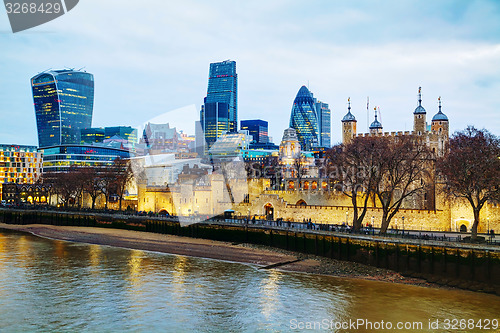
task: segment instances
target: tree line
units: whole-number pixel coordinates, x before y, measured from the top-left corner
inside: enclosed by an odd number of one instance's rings
[[[469,202],[474,213],[474,222],[472,228],[472,238],[476,238],[478,225],[480,221],[480,211],[487,202],[500,202],[500,139],[486,130],[479,130],[473,127],[469,127],[463,131],[456,132],[449,140],[443,156],[437,156],[419,136],[384,137],[355,137],[349,144],[335,146],[326,153],[326,163],[329,176],[346,196],[350,197],[354,209],[353,224],[354,229],[360,229],[370,203],[379,203],[383,211],[380,233],[386,233],[391,221],[407,199],[424,194],[429,191],[446,195],[450,199],[462,198]]]
[[[123,198],[129,185],[133,178],[133,174],[130,161],[122,158],[116,158],[111,166],[103,167],[77,166],[71,166],[66,172],[57,172],[45,173],[43,176],[43,183],[50,185],[52,195],[56,195],[60,204],[67,208],[71,205],[82,209],[84,204],[83,200],[85,193],[90,198],[91,204],[91,208],[95,209],[96,200],[101,196],[105,196],[105,209],[108,209],[108,203],[112,197],[117,197],[119,201],[119,208],[121,211]]]
[[[479,130],[469,125],[465,130],[454,133],[449,139],[444,150],[444,154],[439,155],[428,146],[424,136],[412,135],[389,137],[383,136],[355,137],[347,145],[339,144],[326,151],[324,161],[316,161],[316,166],[320,178],[329,180],[329,189],[340,191],[350,198],[354,211],[352,223],[355,230],[360,229],[369,207],[378,207],[382,208],[381,234],[386,233],[393,219],[402,207],[407,207],[411,200],[427,199],[425,209],[436,209],[435,195],[443,195],[452,202],[462,199],[468,202],[473,212],[472,238],[476,238],[478,226],[480,222],[480,212],[486,203],[500,203],[500,139],[485,129]],[[285,167],[280,162],[277,156],[268,156],[261,162],[246,163],[248,178],[268,178],[273,189],[284,189]],[[297,182],[295,189],[300,190],[303,182],[311,167],[303,156],[298,156],[293,164],[287,167],[293,169],[293,177]]]

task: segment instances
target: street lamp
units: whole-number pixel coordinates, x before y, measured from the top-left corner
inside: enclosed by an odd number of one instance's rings
[[[372,216],[371,221],[371,226],[370,226],[372,231],[372,235],[374,235],[374,216]]]
[[[346,215],[346,226],[348,226],[348,213],[349,213],[347,210]]]
[[[402,231],[404,237],[405,226],[404,228],[404,221],[405,217],[403,215],[402,220]]]
[[[490,234],[490,230],[489,223],[490,219],[488,216],[487,220],[488,224],[487,222],[487,234],[489,235]]]

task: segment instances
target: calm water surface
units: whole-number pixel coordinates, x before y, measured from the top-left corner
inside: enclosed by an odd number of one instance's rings
[[[280,272],[275,270],[263,271],[247,265],[110,247],[50,240],[3,230],[0,234],[0,332],[56,331],[73,332],[184,332],[189,331],[212,332],[268,332],[291,331],[300,324],[328,321],[342,322],[361,318],[374,322],[423,322],[423,330],[410,329],[406,332],[429,332],[428,320],[500,318],[500,297],[463,291],[438,290],[384,283]],[[338,330],[329,326],[316,327],[339,332],[368,332],[373,330],[361,328],[354,330]],[[481,331],[472,329],[448,330],[442,329],[438,332],[464,332]]]

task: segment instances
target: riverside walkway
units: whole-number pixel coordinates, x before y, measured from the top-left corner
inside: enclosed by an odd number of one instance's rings
[[[471,243],[466,241],[470,233],[417,230],[405,230],[389,229],[386,235],[380,235],[378,228],[364,228],[355,232],[349,225],[341,224],[322,224],[307,222],[297,222],[240,218],[228,218],[214,217],[205,219],[198,223],[201,217],[192,217],[193,224],[237,226],[254,229],[272,230],[290,232],[298,232],[310,234],[335,236],[363,240],[375,240],[380,242],[389,243],[437,246],[443,246],[464,249],[471,249],[487,251],[500,252],[500,237],[482,233],[477,235],[485,240],[481,243]],[[0,208],[0,211],[5,211],[35,213],[41,212],[49,214],[57,214],[87,216],[106,218],[116,220],[120,220],[126,223],[144,223],[148,221],[161,221],[178,222],[178,218],[174,216],[165,216],[148,213],[132,213],[109,211],[94,211],[82,210],[68,211],[47,209],[45,205],[44,209],[4,208]]]

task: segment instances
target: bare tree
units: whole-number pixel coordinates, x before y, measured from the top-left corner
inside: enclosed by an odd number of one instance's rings
[[[99,174],[98,170],[93,167],[83,167],[79,169],[83,184],[82,183],[84,193],[86,193],[90,196],[92,201],[91,208],[94,209],[95,207],[96,200],[103,192],[103,186],[104,186],[102,178]]]
[[[116,158],[113,165],[114,182],[110,185],[113,187],[114,193],[118,196],[119,200],[119,209],[121,212],[122,206],[122,201],[128,187],[133,180],[134,176],[130,160],[120,158]]]
[[[67,172],[62,172],[46,174],[45,179],[46,182],[52,185],[53,191],[58,196],[59,200],[65,208],[69,208],[68,207],[72,201],[76,201],[78,194],[78,187],[74,184],[78,182],[78,171],[76,167],[70,167]]]
[[[295,158],[293,162],[293,166],[297,180],[298,184],[297,188],[299,191],[302,187],[302,181],[303,177],[307,174],[307,157],[301,154],[296,158]]]
[[[351,198],[353,209],[353,226],[355,230],[359,230],[366,214],[370,197],[373,195],[374,183],[378,176],[378,168],[377,161],[381,161],[381,156],[385,151],[389,144],[387,138],[383,137],[356,137],[352,142],[345,146],[340,145],[332,148],[327,153],[327,158],[329,166],[329,176],[338,182],[343,193],[347,196]],[[358,203],[358,199],[362,200],[362,204],[360,208]],[[361,212],[357,211],[361,209]]]
[[[438,170],[443,179],[444,189],[447,194],[453,197],[466,199],[470,204],[473,210],[474,218],[474,222],[472,228],[472,239],[477,239],[477,234],[478,226],[480,222],[480,212],[486,202],[490,201],[495,202],[500,202],[500,139],[486,130],[479,130],[469,125],[464,131],[457,132],[449,139],[449,149],[443,158],[437,161]]]
[[[419,137],[413,136],[402,136],[396,138],[388,145],[386,149],[379,154],[374,162],[376,167],[379,171],[373,182],[373,190],[381,204],[383,213],[381,224],[380,233],[385,234],[392,219],[396,214],[405,200],[419,193],[425,189],[427,185],[424,180],[429,178],[433,163],[431,159],[431,154],[425,144],[421,142]]]

